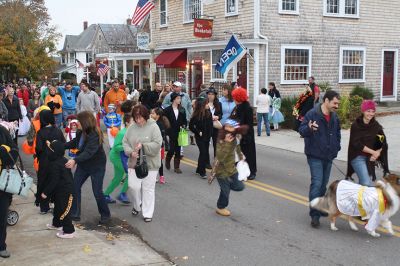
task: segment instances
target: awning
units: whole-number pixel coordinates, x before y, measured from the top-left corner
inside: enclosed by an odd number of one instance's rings
[[[166,50],[164,51],[159,55],[155,58],[155,62],[157,65],[157,67],[166,68],[186,68],[187,60],[187,50],[185,49],[180,49],[178,50]]]

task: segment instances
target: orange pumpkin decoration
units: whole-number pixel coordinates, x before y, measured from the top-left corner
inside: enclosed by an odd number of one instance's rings
[[[22,145],[22,150],[25,154],[30,155],[36,154],[35,153],[34,147],[29,145],[27,141],[28,140],[25,140]]]
[[[114,137],[116,137],[117,133],[118,135],[119,129],[116,127],[111,127],[110,132],[110,134]]]

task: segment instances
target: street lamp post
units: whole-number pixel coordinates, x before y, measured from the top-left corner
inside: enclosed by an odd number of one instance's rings
[[[152,41],[151,41],[148,46],[151,54],[150,65],[150,79],[151,89],[154,90],[155,88],[155,75],[156,71],[155,60],[154,62],[155,57],[154,53],[156,48],[156,44]]]

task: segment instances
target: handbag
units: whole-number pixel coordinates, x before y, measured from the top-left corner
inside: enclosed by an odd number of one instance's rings
[[[7,167],[2,170],[0,177],[0,190],[4,192],[25,197],[27,197],[28,194],[33,182],[33,178],[28,175],[23,169],[21,170],[16,164],[14,160],[10,154],[9,155],[14,163],[14,167]]]
[[[137,160],[135,168],[135,172],[138,179],[143,179],[148,176],[148,166],[146,158],[146,156],[144,153],[143,149],[140,149],[139,153],[139,157]]]
[[[218,120],[214,120],[213,123],[213,127],[217,129],[222,129],[223,126],[222,125],[220,121]]]
[[[178,136],[178,146],[183,147],[188,146],[189,144],[189,138],[187,130],[183,128],[181,128],[179,133]]]

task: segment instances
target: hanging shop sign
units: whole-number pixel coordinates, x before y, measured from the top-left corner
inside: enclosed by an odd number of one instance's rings
[[[209,19],[194,19],[194,36],[200,38],[210,38],[212,37],[213,25],[213,20]]]
[[[138,33],[137,36],[137,47],[142,50],[149,50],[149,43],[150,41],[149,34],[145,32],[141,33]]]

